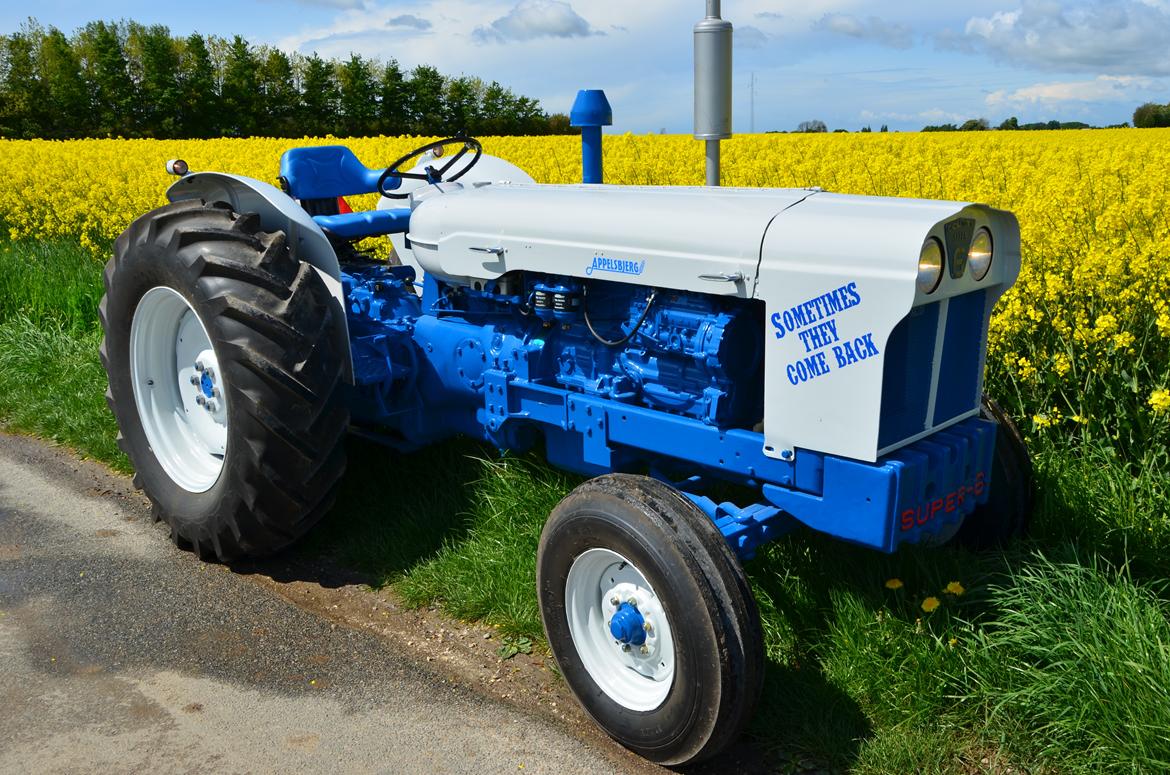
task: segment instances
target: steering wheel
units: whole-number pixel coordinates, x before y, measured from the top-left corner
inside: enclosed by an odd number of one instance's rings
[[[393,163],[383,171],[377,182],[377,189],[382,196],[397,199],[406,199],[410,193],[393,193],[398,188],[402,179],[410,179],[421,180],[431,184],[440,182],[457,180],[468,172],[481,158],[483,151],[481,143],[474,138],[467,136],[456,136],[432,142],[417,148]],[[405,163],[425,153],[457,143],[461,146],[453,157],[437,169],[429,165],[425,169],[425,174],[400,171]],[[475,155],[455,173],[448,177],[447,173],[472,149]],[[399,181],[391,188],[387,188],[387,182],[393,179]]]

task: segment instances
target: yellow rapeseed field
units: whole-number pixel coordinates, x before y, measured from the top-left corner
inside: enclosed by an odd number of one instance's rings
[[[1019,283],[999,305],[993,325],[991,364],[993,382],[1026,417],[1025,428],[1040,434],[1082,433],[1109,437],[1117,447],[1154,442],[1166,449],[1170,431],[1170,130],[1120,130],[919,134],[740,135],[724,144],[724,184],[755,187],[820,186],[835,192],[976,201],[1015,211],[1022,225],[1024,267]],[[339,142],[333,139],[222,139],[202,141],[111,140],[57,141],[0,141],[0,218],[12,239],[76,238],[101,253],[134,217],[165,202],[165,159],[183,157],[192,168],[230,171],[274,182],[281,152],[294,145]],[[701,145],[687,136],[607,136],[604,172],[609,183],[698,185],[703,181]],[[580,178],[580,141],[573,137],[485,138],[485,150],[515,162],[542,182],[574,182]],[[344,140],[369,167],[386,164],[427,139],[405,137]]]

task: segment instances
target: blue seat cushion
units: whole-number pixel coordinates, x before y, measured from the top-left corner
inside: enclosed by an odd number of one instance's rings
[[[314,216],[314,221],[323,229],[339,237],[350,239],[395,233],[404,233],[408,230],[411,211],[407,208],[397,208],[332,215]]]
[[[289,194],[298,199],[331,199],[344,196],[377,192],[377,182],[384,169],[371,169],[362,164],[351,150],[344,146],[314,146],[289,149],[281,157],[280,174],[288,184]],[[387,181],[387,187],[392,188],[401,183],[400,179],[394,178]]]

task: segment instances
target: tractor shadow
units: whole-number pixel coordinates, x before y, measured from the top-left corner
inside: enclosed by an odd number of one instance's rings
[[[358,584],[381,587],[468,534],[468,514],[475,493],[470,485],[480,474],[485,448],[464,440],[439,444],[414,453],[402,454],[352,435],[347,441],[348,464],[335,503],[323,520],[292,550],[268,561],[232,564],[237,573],[261,572],[280,582],[307,581],[329,588]]]

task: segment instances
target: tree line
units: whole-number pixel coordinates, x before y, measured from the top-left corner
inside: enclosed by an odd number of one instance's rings
[[[31,19],[19,32],[0,36],[0,137],[17,138],[141,137],[174,138],[269,136],[451,135],[461,131],[482,135],[546,134],[571,132],[567,115],[545,113],[538,101],[472,76],[447,77],[427,64],[405,71],[394,58],[385,62],[352,54],[347,60],[324,59],[317,55],[289,54],[270,46],[254,46],[238,35],[230,39],[197,34],[176,38],[165,25],[93,21],[69,36],[54,27],[44,28]]]
[[[1165,105],[1153,103],[1145,103],[1137,108],[1133,116],[1133,125],[1138,128],[1170,127],[1170,104]]]

